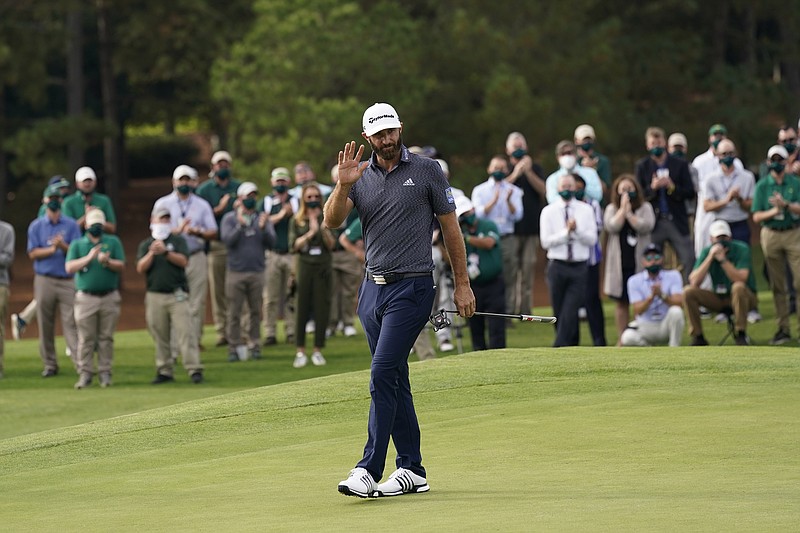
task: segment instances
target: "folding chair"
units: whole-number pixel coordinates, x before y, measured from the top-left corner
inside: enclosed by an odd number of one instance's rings
[[[727,331],[724,337],[719,341],[718,346],[724,345],[728,338],[734,338],[735,330],[734,314],[733,310],[731,306],[726,306],[719,312],[725,315],[727,327]]]

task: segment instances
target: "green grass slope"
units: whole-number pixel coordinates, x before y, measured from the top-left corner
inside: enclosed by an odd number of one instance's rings
[[[369,401],[366,370],[246,390],[68,427],[0,440],[0,515],[6,531],[328,531],[383,530],[423,531],[728,530],[788,531],[800,524],[800,421],[796,413],[800,400],[800,355],[795,348],[755,349],[728,347],[688,351],[664,348],[615,350],[531,348],[463,355],[412,365],[412,382],[423,431],[423,449],[431,493],[374,501],[339,496],[335,487],[361,455]]]

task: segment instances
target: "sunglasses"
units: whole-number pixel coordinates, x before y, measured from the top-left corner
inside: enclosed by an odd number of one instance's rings
[[[662,256],[661,254],[657,254],[651,253],[652,254],[647,254],[644,256],[646,260],[650,261],[655,260],[659,260],[663,257]]]

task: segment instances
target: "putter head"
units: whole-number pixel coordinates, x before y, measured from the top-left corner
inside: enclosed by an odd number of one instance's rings
[[[451,321],[447,318],[447,314],[443,308],[439,313],[435,313],[430,315],[429,320],[433,326],[433,330],[437,331],[451,325]]]

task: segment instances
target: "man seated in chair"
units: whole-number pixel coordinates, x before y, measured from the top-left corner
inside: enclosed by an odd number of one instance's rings
[[[703,334],[700,313],[701,306],[716,312],[732,310],[734,326],[734,337],[737,345],[750,345],[750,340],[746,333],[747,313],[757,305],[756,287],[751,254],[749,246],[743,242],[731,238],[731,230],[728,223],[722,220],[715,220],[710,227],[711,245],[704,248],[695,263],[694,268],[689,276],[689,284],[684,290],[684,303],[690,324],[690,333],[693,346],[709,345]],[[700,285],[708,274],[713,285],[711,290],[701,289]]]
[[[621,346],[646,346],[667,343],[671,346],[680,346],[685,322],[682,306],[683,302],[683,282],[681,274],[676,270],[663,269],[663,255],[661,247],[652,242],[645,248],[642,258],[643,270],[628,279],[627,288],[629,300],[634,310],[635,320],[621,335]]]

